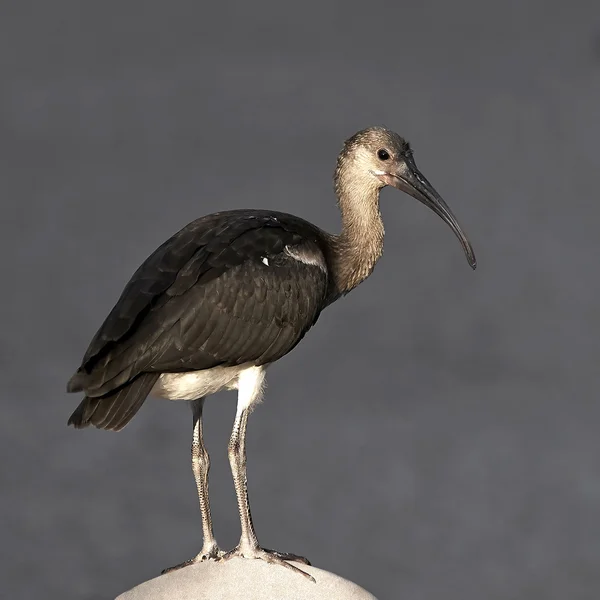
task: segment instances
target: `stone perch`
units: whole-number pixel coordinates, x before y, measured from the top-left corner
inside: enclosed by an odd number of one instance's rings
[[[118,596],[117,600],[377,600],[374,596],[356,584],[331,573],[311,566],[301,565],[302,569],[314,577],[316,584],[290,570],[258,560],[233,558],[226,562],[203,561],[158,577],[143,583]]]

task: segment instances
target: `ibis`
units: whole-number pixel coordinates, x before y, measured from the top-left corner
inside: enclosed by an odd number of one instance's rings
[[[303,338],[325,308],[355,288],[371,274],[383,251],[384,229],[379,206],[380,191],[387,185],[409,194],[440,216],[457,236],[473,270],[477,262],[471,245],[447,204],[417,168],[409,143],[385,127],[363,129],[345,141],[337,162],[333,181],[341,217],[341,233],[332,234],[295,215],[268,210],[252,209],[217,212],[191,222],[156,249],[136,271],[88,347],[80,366],[68,383],[67,392],[82,392],[86,395],[67,422],[77,428],[94,427],[118,432],[129,423],[149,396],[190,402],[193,415],[192,462],[202,518],[203,545],[197,556],[164,572],[205,560],[226,560],[235,556],[266,560],[311,577],[291,562],[309,563],[305,558],[260,547],[251,516],[246,477],[246,433],[249,414],[261,399],[267,367],[290,352]],[[236,548],[223,553],[214,538],[208,490],[209,457],[203,439],[203,408],[206,397],[222,390],[238,390],[237,409],[228,449],[241,525],[241,537]]]

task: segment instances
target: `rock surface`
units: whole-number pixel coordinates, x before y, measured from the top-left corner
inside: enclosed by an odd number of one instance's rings
[[[145,582],[118,596],[117,600],[326,600],[377,600],[374,596],[359,586],[334,574],[314,567],[298,564],[300,568],[311,574],[315,578],[316,584],[300,575],[280,566],[268,564],[260,560],[234,558],[224,563],[209,561],[190,566]]]

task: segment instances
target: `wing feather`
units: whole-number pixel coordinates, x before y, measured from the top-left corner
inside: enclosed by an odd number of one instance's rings
[[[328,287],[327,271],[317,265],[325,262],[319,230],[302,220],[281,213],[232,211],[208,216],[190,224],[157,249],[136,272],[90,345],[80,368],[69,384],[69,390],[84,389],[91,398],[104,395],[132,380],[143,372],[170,372],[204,369],[219,365],[248,363],[263,364],[276,360],[291,350],[314,323],[325,303]],[[284,251],[300,244],[305,252],[312,252],[317,258],[311,265]]]

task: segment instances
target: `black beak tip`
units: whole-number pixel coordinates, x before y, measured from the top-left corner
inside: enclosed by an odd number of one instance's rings
[[[470,266],[471,266],[472,270],[475,270],[477,267],[477,261],[475,256],[471,251],[471,253],[467,255],[467,259]]]

